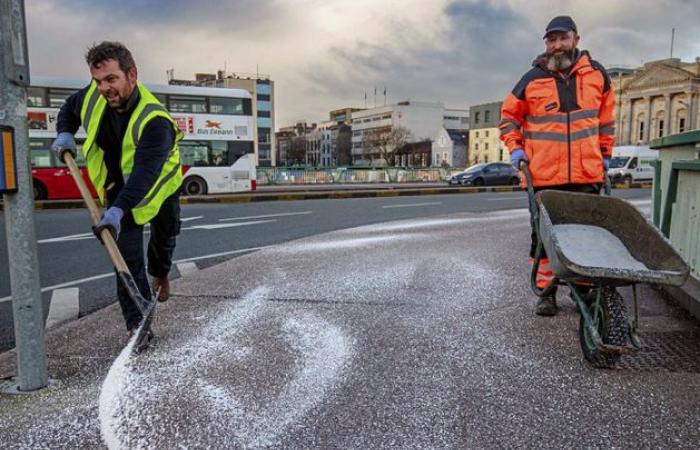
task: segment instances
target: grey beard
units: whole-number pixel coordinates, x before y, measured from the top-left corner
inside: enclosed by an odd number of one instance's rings
[[[553,72],[556,71],[563,71],[571,67],[573,63],[573,60],[571,56],[567,51],[563,54],[559,55],[547,55],[546,65],[548,70]]]

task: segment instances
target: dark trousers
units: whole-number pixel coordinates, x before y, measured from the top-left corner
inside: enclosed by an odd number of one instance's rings
[[[179,192],[166,199],[158,213],[150,222],[150,237],[147,250],[148,272],[151,276],[159,278],[167,276],[172,265],[172,258],[176,244],[176,237],[180,231],[180,215]],[[151,291],[147,275],[144,259],[143,225],[137,225],[134,221],[131,213],[126,213],[121,223],[121,230],[117,243],[119,249],[137,285],[142,296],[146,299],[151,299]],[[117,278],[117,293],[122,312],[126,322],[127,331],[137,327],[143,317],[118,277]]]
[[[575,192],[600,195],[601,184],[567,184],[565,185],[546,186],[540,187],[534,187],[534,191],[538,192],[542,190],[551,190]],[[531,240],[530,257],[534,259],[537,245],[537,236],[533,226],[531,233]],[[546,253],[543,252],[543,257],[546,258]]]

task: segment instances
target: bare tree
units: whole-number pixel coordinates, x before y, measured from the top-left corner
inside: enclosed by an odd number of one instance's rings
[[[401,147],[412,140],[412,133],[406,127],[395,127],[390,129],[388,128],[369,130],[364,133],[362,143],[363,153],[370,162],[374,159],[383,159],[386,165],[392,166],[395,165],[395,150]]]
[[[287,157],[286,164],[289,165],[304,164],[306,156],[306,138],[303,136],[296,136],[291,139],[289,146],[287,150],[286,159]]]
[[[352,133],[350,127],[344,124],[339,127],[337,135],[336,142],[337,162],[338,166],[347,166],[352,164],[352,156],[351,151],[352,147],[351,138]]]

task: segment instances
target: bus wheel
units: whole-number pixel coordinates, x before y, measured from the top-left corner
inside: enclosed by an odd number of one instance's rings
[[[203,195],[207,194],[207,187],[206,183],[202,178],[198,177],[190,177],[185,180],[183,184],[183,190],[184,194],[190,196],[199,195]]]
[[[45,200],[47,199],[47,195],[46,188],[39,182],[34,181],[33,186],[33,190],[34,200]]]

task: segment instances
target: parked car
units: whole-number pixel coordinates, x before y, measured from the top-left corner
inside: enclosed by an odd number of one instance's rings
[[[471,166],[464,171],[456,174],[452,176],[447,180],[449,185],[480,186],[517,185],[520,183],[519,173],[511,164],[500,162],[482,163]]]

